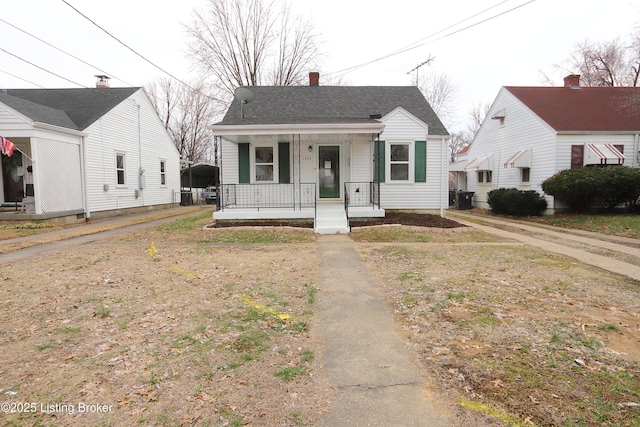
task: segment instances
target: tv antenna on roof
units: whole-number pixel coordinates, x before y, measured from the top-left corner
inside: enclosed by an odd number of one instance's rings
[[[240,87],[235,90],[235,99],[241,102],[241,118],[243,119],[245,118],[244,109],[244,105],[253,102],[255,99],[255,94],[249,89],[245,87]]]

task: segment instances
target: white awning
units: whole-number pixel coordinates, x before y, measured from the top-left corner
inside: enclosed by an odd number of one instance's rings
[[[466,167],[469,162],[468,160],[462,160],[464,161],[460,161],[449,163],[449,171],[452,172],[464,172]]]
[[[587,148],[585,155],[584,162],[585,165],[591,165],[596,164],[609,165],[614,164],[621,165],[624,163],[625,157],[616,147],[611,144],[586,144]]]
[[[506,161],[504,165],[505,168],[531,168],[531,149],[525,149],[517,152]]]
[[[476,158],[468,164],[465,168],[466,171],[473,171],[492,170],[491,156],[480,157]]]

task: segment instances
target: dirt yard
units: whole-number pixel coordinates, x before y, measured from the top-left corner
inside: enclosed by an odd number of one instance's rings
[[[2,425],[84,426],[89,425],[312,426],[327,409],[336,391],[321,375],[322,344],[314,332],[315,300],[322,291],[318,278],[318,256],[311,230],[277,229],[201,229],[210,219],[208,214],[154,228],[1,266],[0,275],[0,396]],[[476,232],[397,231],[387,227],[352,234],[380,292],[397,318],[397,328],[434,394],[450,402],[462,426],[467,411],[486,414],[485,425],[631,426],[640,424],[640,331],[638,283],[583,266],[575,261]],[[402,240],[401,244],[376,243]]]

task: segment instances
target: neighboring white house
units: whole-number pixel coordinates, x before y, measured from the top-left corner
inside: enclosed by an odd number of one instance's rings
[[[169,206],[179,200],[180,184],[180,163],[179,154],[142,88],[112,88],[106,87],[83,89],[11,89],[0,91],[0,135],[12,141],[18,148],[10,158],[2,154],[2,167],[0,200],[5,207],[16,206],[26,207],[26,212],[17,217],[12,211],[2,212],[0,219],[45,219],[58,217],[85,218],[110,215],[129,210],[150,209],[154,207]]]
[[[593,165],[621,165],[639,167],[640,105],[640,87],[580,87],[578,74],[565,77],[565,87],[505,87],[501,89],[469,148],[458,156],[458,161],[449,165],[449,170],[457,175],[458,188],[474,192],[473,203],[475,207],[488,208],[487,193],[493,189],[502,188],[517,188],[523,190],[534,190],[544,195],[541,186],[543,181],[562,170]],[[551,196],[545,195],[548,205],[548,214],[565,207]]]
[[[235,99],[221,122],[211,126],[215,136],[221,139],[221,173],[220,210],[213,215],[216,220],[248,220],[297,218],[316,219],[316,230],[322,232],[318,221],[324,209],[332,204],[344,225],[333,231],[349,231],[346,217],[353,218],[384,216],[384,209],[415,209],[443,214],[447,206],[447,149],[449,134],[417,87],[319,86],[319,73],[310,73],[310,86],[250,87],[237,89]]]

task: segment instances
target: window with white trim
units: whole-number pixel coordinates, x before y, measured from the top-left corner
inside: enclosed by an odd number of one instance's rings
[[[484,170],[486,171],[478,171],[478,183],[491,183],[492,181],[492,171],[488,170]]]
[[[124,153],[116,153],[116,186],[126,186],[126,159]]]
[[[523,183],[528,184],[530,181],[530,168],[522,168],[520,169],[521,179],[521,183]]]
[[[390,144],[390,181],[409,181],[410,161],[410,148],[409,144]]]
[[[274,148],[271,146],[262,146],[260,147],[255,147],[255,182],[274,182]]]
[[[160,160],[160,185],[162,186],[166,186],[166,160]]]

